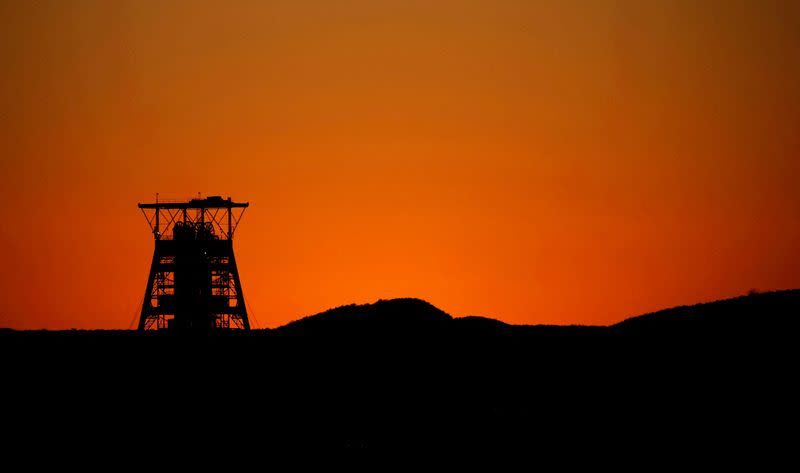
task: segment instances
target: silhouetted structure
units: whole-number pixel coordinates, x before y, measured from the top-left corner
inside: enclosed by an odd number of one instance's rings
[[[249,204],[234,202],[215,195],[202,199],[193,199],[183,202],[138,203],[148,221],[155,239],[155,248],[144,296],[138,330],[169,328],[205,330],[223,328],[250,329],[241,283],[232,246],[234,232]]]

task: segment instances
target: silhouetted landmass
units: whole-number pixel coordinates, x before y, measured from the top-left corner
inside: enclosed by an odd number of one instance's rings
[[[478,316],[467,316],[453,319],[452,324],[452,330],[467,334],[474,334],[479,336],[483,336],[491,334],[496,334],[505,333],[514,328],[503,322],[490,318]]]
[[[645,453],[658,458],[725,455],[767,445],[774,449],[790,448],[779,427],[796,403],[796,329],[800,306],[800,290],[758,294],[639,316],[611,326],[517,326],[482,317],[454,318],[421,299],[403,299],[340,307],[272,330],[208,333],[141,333],[126,331],[0,331],[0,343],[7,410],[24,414],[14,428],[18,438],[39,442],[86,442],[134,445],[142,431],[167,442],[176,439],[199,451],[235,436],[237,448],[294,447],[368,448],[406,452],[419,449],[467,450],[518,448],[542,455],[563,451],[585,455],[598,449],[627,456]],[[75,436],[76,425],[89,432],[90,439]]]
[[[757,293],[726,300],[690,306],[678,307],[627,319],[613,326],[615,331],[637,335],[655,335],[712,336],[716,338],[729,335],[750,336],[756,333],[761,333],[777,335],[776,331],[796,327],[797,319],[800,314],[800,290],[791,290],[765,293],[761,294]]]
[[[447,328],[454,318],[427,302],[417,299],[396,299],[387,301],[383,300],[367,305],[350,305],[337,308],[292,322],[275,330],[281,334],[295,334],[329,336],[350,336],[354,334],[375,335],[405,335],[438,333]]]

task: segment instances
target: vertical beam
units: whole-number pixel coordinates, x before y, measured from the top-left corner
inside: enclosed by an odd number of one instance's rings
[[[229,198],[227,199],[229,204],[227,208],[228,215],[228,240],[232,240],[232,208],[230,204],[231,204],[231,197],[227,197]]]
[[[156,240],[160,239],[160,208],[156,205],[155,212],[155,219],[154,236]]]

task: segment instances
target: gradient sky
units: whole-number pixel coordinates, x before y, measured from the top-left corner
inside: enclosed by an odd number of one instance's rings
[[[0,237],[6,266],[0,274],[0,326],[19,328],[128,328],[138,315],[154,245],[137,201],[219,194],[252,203],[234,241],[245,291],[256,326],[271,327],[338,305],[402,296],[422,297],[454,315],[486,315],[512,323],[609,324],[643,312],[763,290],[800,288],[800,3],[793,1],[482,0],[78,1],[0,1]]]

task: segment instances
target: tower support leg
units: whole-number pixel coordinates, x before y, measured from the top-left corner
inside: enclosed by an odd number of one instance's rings
[[[146,322],[150,314],[152,307],[152,293],[160,256],[158,250],[158,246],[156,243],[154,250],[153,257],[147,281],[147,285],[145,290],[138,328],[139,331],[144,331],[146,326]]]
[[[231,246],[230,259],[230,272],[233,277],[236,289],[237,307],[237,312],[242,321],[243,326],[245,330],[250,330],[250,326],[241,283],[235,257]]]

